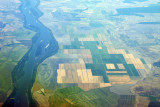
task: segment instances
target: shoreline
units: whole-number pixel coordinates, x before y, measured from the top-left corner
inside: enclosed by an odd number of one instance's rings
[[[29,0],[20,0],[21,2],[21,6],[20,4],[19,8],[21,12],[24,16],[24,25],[23,23],[24,28],[31,30],[37,33],[32,37],[32,45],[31,47],[18,63],[15,67],[12,72],[12,79],[14,86],[14,88],[11,94],[7,99],[3,106],[5,107],[12,106],[20,107],[23,106],[27,107],[32,105],[37,106],[37,104],[32,97],[31,89],[35,81],[36,76],[37,68],[39,65],[41,63],[47,58],[57,53],[59,48],[58,43],[54,37],[50,29],[45,26],[39,21],[39,17],[40,17],[44,14],[38,9],[39,3],[40,5],[40,0],[33,1]],[[39,41],[43,40],[44,42],[42,43]],[[46,48],[46,44],[47,46],[49,44],[50,46]]]

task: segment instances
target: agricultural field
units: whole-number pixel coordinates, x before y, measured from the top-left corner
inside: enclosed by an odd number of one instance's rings
[[[29,49],[32,43],[31,38],[32,38],[34,34],[35,33],[31,31],[24,28],[23,25],[23,16],[19,10],[19,7],[21,2],[18,0],[1,0],[0,3],[0,44],[0,103],[4,102],[8,95],[11,93],[12,89],[12,80],[11,73],[13,69],[19,61]]]
[[[36,103],[41,107],[47,106],[48,107],[127,107],[158,107],[160,104],[160,54],[160,4],[159,0],[40,0],[38,8],[43,14],[38,19],[45,27],[52,31],[53,35],[57,41],[59,46],[59,50],[56,54],[46,58],[42,63],[38,65],[35,81],[32,88],[31,91],[32,96]],[[0,78],[0,107],[12,91],[16,84],[12,84],[12,79],[11,75],[14,68],[25,54],[31,47],[33,43],[32,38],[37,32],[27,29],[24,25],[25,18],[18,7],[22,4],[19,0],[1,0],[0,3]],[[48,49],[49,43],[44,49]],[[38,11],[33,9],[33,13]],[[42,36],[47,36],[44,32]],[[41,44],[39,50],[43,48]],[[39,42],[42,44],[43,40]],[[33,77],[31,81],[34,81]]]
[[[62,89],[67,90],[67,87],[78,87],[87,92],[87,93],[91,91],[96,90],[108,88],[108,92],[116,93],[119,98],[117,105],[109,105],[112,106],[121,106],[119,105],[128,106],[139,106],[141,105],[148,106],[150,101],[151,101],[148,96],[144,96],[138,92],[135,91],[138,84],[142,82],[147,80],[151,82],[148,78],[155,78],[153,75],[156,68],[152,64],[156,61],[155,60],[159,61],[159,32],[160,27],[159,23],[160,21],[157,17],[160,15],[159,6],[158,1],[145,0],[140,2],[135,0],[131,1],[123,1],[119,0],[115,1],[109,1],[101,0],[91,1],[87,0],[75,1],[71,0],[61,1],[56,0],[52,1],[45,1],[41,0],[39,8],[44,14],[40,19],[47,27],[51,29],[55,36],[58,41],[60,47],[59,52],[55,55],[45,60],[39,67],[36,79],[42,85],[44,89],[48,89],[54,91],[53,93],[52,100],[49,97],[47,101],[55,101],[54,96],[58,96],[60,100],[64,99],[61,103],[59,100],[59,104],[63,103],[67,106],[76,104],[72,100],[60,95],[57,95],[56,90]],[[137,103],[142,99],[149,103],[143,104]],[[143,87],[148,90],[145,94],[150,90],[145,86]],[[160,69],[158,68],[158,70],[156,74],[159,73]],[[88,101],[88,106],[92,106]],[[158,81],[155,81],[155,84],[158,84]],[[153,101],[158,101],[159,97],[157,99]],[[156,89],[159,90],[158,86]]]

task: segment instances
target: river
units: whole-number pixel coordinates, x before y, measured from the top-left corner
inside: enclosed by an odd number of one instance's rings
[[[40,2],[39,0],[21,0],[22,5],[21,3],[20,9],[22,13],[24,16],[24,27],[33,31],[37,33],[36,34],[32,39],[32,45],[28,52],[25,54],[15,67],[12,72],[13,88],[14,86],[13,91],[4,104],[3,107],[23,107],[34,106],[36,105],[33,99],[32,100],[31,89],[35,80],[37,69],[38,65],[43,62],[46,58],[55,54],[56,54],[59,48],[58,43],[54,37],[51,31],[51,30],[46,27],[39,21],[39,16],[40,18],[43,14],[37,8]]]

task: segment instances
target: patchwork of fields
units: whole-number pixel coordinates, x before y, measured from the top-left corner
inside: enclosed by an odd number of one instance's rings
[[[33,86],[32,91],[33,98],[38,102],[39,106],[44,106],[75,107],[79,106],[92,107],[105,107],[103,106],[112,107],[135,107],[133,106],[142,107],[146,107],[152,104],[159,104],[160,100],[160,84],[159,86],[160,78],[160,70],[159,66],[160,56],[160,18],[159,20],[160,12],[160,5],[159,0],[40,0],[39,9],[43,14],[38,20],[51,30],[59,45],[59,50],[57,54],[48,58],[39,65],[36,76],[36,80]],[[20,59],[22,58],[32,45],[32,40],[31,40],[35,33],[23,27],[24,17],[19,9],[21,2],[18,0],[2,0],[0,3],[0,77],[0,107],[11,92],[14,85],[12,83],[11,72]]]

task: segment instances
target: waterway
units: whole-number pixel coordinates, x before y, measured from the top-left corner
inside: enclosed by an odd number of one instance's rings
[[[31,91],[31,89],[35,80],[37,69],[38,65],[44,61],[47,58],[57,53],[58,49],[59,49],[58,44],[51,31],[51,30],[46,27],[39,21],[39,16],[40,18],[43,14],[37,8],[40,2],[39,0],[21,0],[22,5],[21,3],[20,9],[22,13],[24,16],[24,27],[33,31],[37,33],[36,34],[32,39],[32,45],[28,52],[24,55],[22,59],[18,62],[17,66],[13,69],[12,73],[13,87],[13,91],[9,97],[7,99],[3,106],[6,107],[22,107],[35,106],[36,104],[32,98]]]

